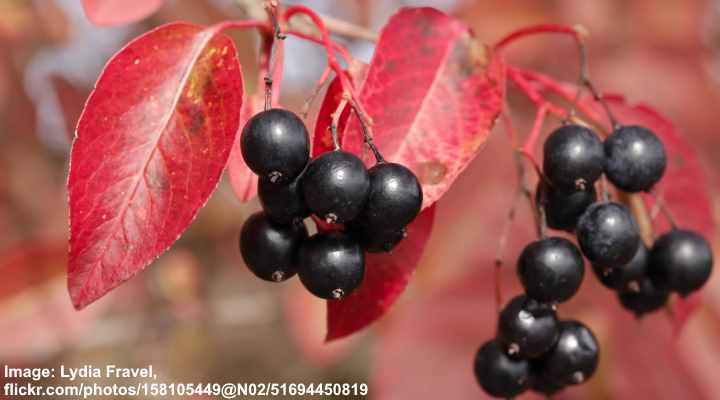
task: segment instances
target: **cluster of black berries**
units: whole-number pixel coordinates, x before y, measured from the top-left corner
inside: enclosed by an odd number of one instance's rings
[[[253,273],[262,279],[279,282],[290,278],[297,272],[304,286],[316,296],[327,299],[341,299],[361,285],[365,270],[365,252],[383,252],[392,250],[405,236],[405,228],[419,213],[422,203],[422,191],[416,176],[404,166],[379,159],[376,165],[368,170],[360,159],[353,154],[339,150],[329,151],[310,161],[310,147],[308,133],[301,119],[292,112],[281,109],[271,109],[259,113],[249,120],[242,131],[241,148],[244,159],[249,168],[259,176],[258,193],[263,210],[253,215],[245,222],[240,237],[240,250],[246,264]],[[329,224],[338,224],[336,229],[320,232],[310,237],[303,221],[311,213]]]
[[[618,126],[604,142],[591,129],[577,125],[564,125],[550,135],[544,145],[544,176],[536,192],[536,204],[548,227],[576,233],[582,252],[569,240],[559,237],[543,238],[528,245],[519,257],[517,271],[526,295],[514,298],[500,313],[497,337],[482,346],[475,359],[475,374],[482,388],[494,397],[513,397],[529,389],[549,396],[569,385],[582,383],[594,373],[598,362],[598,344],[592,332],[579,321],[559,321],[556,315],[556,305],[571,298],[579,290],[584,274],[584,255],[603,284],[617,291],[621,304],[638,316],[664,306],[672,290],[684,296],[700,288],[709,278],[712,267],[712,255],[709,245],[702,236],[687,230],[674,229],[659,237],[650,249],[642,242],[636,221],[626,205],[606,200],[597,202],[595,184],[602,174],[620,190],[632,193],[650,190],[663,176],[666,166],[666,157],[663,145],[653,132],[641,126]]]

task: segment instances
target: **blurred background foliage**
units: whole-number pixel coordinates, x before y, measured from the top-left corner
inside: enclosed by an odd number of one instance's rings
[[[250,0],[167,0],[159,11],[141,23],[119,28],[96,28],[87,21],[78,0],[1,0],[0,9],[0,233],[0,361],[14,366],[153,365],[164,382],[369,382],[371,399],[476,399],[485,396],[473,382],[470,365],[476,347],[494,333],[491,272],[500,231],[516,182],[509,145],[499,126],[485,148],[439,204],[435,230],[415,278],[395,308],[370,331],[324,346],[324,303],[308,296],[296,279],[278,287],[257,281],[244,268],[237,249],[237,236],[244,217],[258,208],[257,203],[239,204],[225,179],[184,236],[146,271],[82,312],[74,312],[66,291],[67,206],[65,186],[70,139],[83,104],[107,59],[131,38],[151,28],[177,19],[200,23],[246,17]],[[490,44],[517,27],[544,22],[580,24],[588,31],[592,80],[605,91],[625,94],[631,102],[646,102],[673,120],[699,152],[707,171],[707,183],[714,191],[720,181],[720,144],[716,106],[720,101],[720,0],[619,0],[595,1],[551,0],[462,1],[304,0],[319,13],[378,30],[401,5],[431,5],[458,17],[473,28],[479,40]],[[702,294],[703,304],[676,341],[667,318],[662,312],[638,323],[622,312],[611,294],[598,289],[590,273],[580,294],[560,313],[580,317],[596,331],[604,348],[599,374],[586,386],[568,391],[559,398],[634,398],[701,399],[718,398],[715,382],[720,361],[720,274],[716,273]],[[506,54],[511,61],[573,82],[577,75],[576,49],[567,38],[543,37],[517,44]],[[286,49],[282,104],[298,111],[325,64],[323,48],[289,38]],[[510,267],[522,245],[532,238],[530,215],[525,206],[513,228],[507,256]],[[255,74],[257,38],[253,32],[233,33],[245,73]],[[528,130],[533,111],[530,104],[511,90],[509,103],[521,133]],[[374,44],[365,41],[340,39],[361,60],[370,61]],[[512,268],[504,272],[506,296],[519,292]],[[714,196],[715,216],[720,213],[720,204]],[[613,373],[618,364],[625,374]],[[717,238],[712,239],[720,255]]]

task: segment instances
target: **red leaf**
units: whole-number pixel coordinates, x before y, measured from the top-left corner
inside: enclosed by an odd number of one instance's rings
[[[95,25],[108,27],[129,24],[141,20],[157,11],[163,5],[163,0],[81,0],[88,19]]]
[[[232,189],[240,201],[245,202],[254,198],[257,192],[257,184],[258,178],[256,174],[249,169],[245,162],[241,151],[239,142],[240,138],[240,131],[237,136],[228,160],[228,173]],[[263,109],[264,101],[264,97],[257,95],[248,98],[243,104],[241,111],[240,121],[239,126],[241,130],[246,121],[259,111]]]
[[[504,97],[505,65],[499,57],[493,57],[489,50],[474,39],[469,29],[461,22],[430,8],[405,8],[391,18],[381,33],[367,76],[360,90],[360,100],[373,120],[374,140],[387,160],[406,165],[414,171],[423,185],[424,197],[423,207],[428,207],[440,198],[477,153],[486,140],[502,106]],[[363,140],[357,118],[353,118],[346,131],[343,149],[363,155]]]
[[[112,58],[101,75],[80,119],[71,155],[71,166],[68,184],[70,209],[70,248],[68,286],[75,308],[83,308],[134,275],[171,245],[187,227],[216,187],[236,136],[242,99],[242,79],[234,45],[231,39],[219,33],[219,27],[207,28],[181,23],[164,25],[136,39]]]
[[[390,253],[376,254],[366,253],[366,273],[361,287],[345,299],[334,301],[328,301],[327,313],[328,331],[326,341],[342,338],[362,329],[382,316],[393,304],[406,287],[411,276],[419,262],[431,232],[436,208],[432,207],[422,212],[407,228],[407,237]]]

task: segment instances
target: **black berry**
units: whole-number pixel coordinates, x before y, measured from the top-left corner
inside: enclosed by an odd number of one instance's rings
[[[500,343],[495,339],[484,344],[477,353],[474,362],[474,372],[478,382],[485,392],[494,397],[507,398],[515,397],[527,390],[531,382],[530,367],[529,362],[525,360],[512,358],[505,351]]]
[[[612,183],[623,191],[630,192],[648,191],[660,180],[664,173],[667,163],[665,150],[663,144],[651,130],[640,126],[620,126],[604,141],[604,149],[606,157],[605,174]]]
[[[555,311],[550,306],[542,304],[525,296],[517,296],[508,303],[500,313],[498,327],[498,338],[506,347],[510,354],[523,358],[537,358],[547,351],[554,345],[558,335],[558,323]]]
[[[686,295],[702,287],[709,278],[712,270],[713,262],[712,251],[707,241],[700,235],[694,232],[686,230],[675,229],[664,234],[656,240],[651,251],[650,260],[650,276],[659,287],[677,291],[682,295]]]
[[[304,241],[300,249],[298,274],[303,285],[313,294],[324,299],[339,299],[348,295],[360,285],[363,279],[365,268],[364,254],[359,243],[349,235],[338,231],[330,231],[317,234]]]
[[[570,385],[583,383],[593,375],[597,367],[599,358],[599,349],[597,341],[593,333],[584,325],[576,320],[560,321],[560,333],[556,344],[543,358],[540,364],[540,370],[543,378],[559,385]]]
[[[543,168],[545,174],[553,185],[569,190],[582,189],[589,187],[599,178],[603,171],[604,165],[604,157],[603,144],[597,135],[591,129],[577,125],[566,125],[557,129],[549,136],[544,145],[544,157]]]
[[[260,178],[258,184],[258,196],[264,211],[274,220],[281,223],[289,223],[296,220],[301,220],[310,215],[310,211],[305,203],[302,190],[302,174],[288,183],[272,183],[268,178]]]
[[[244,127],[241,136],[241,147],[243,158],[250,169],[262,178],[266,178],[275,183],[290,181],[303,171],[309,159],[309,139],[307,130],[302,120],[292,112],[282,109],[270,109],[257,114],[250,119]]]
[[[379,163],[368,171],[370,179],[370,191],[364,209],[356,219],[358,224],[362,225],[375,232],[384,231],[398,231],[413,221],[420,211],[423,199],[422,189],[415,175],[407,168],[399,164],[391,163]]]
[[[661,308],[666,304],[669,297],[669,291],[658,288],[648,277],[639,280],[635,287],[624,289],[618,293],[619,300],[624,308],[632,312],[639,317],[643,315],[657,310]]]
[[[538,185],[536,192],[536,203],[538,207],[542,206],[545,211],[546,221],[548,226],[553,229],[570,231],[574,230],[579,218],[589,206],[595,202],[597,198],[596,191],[594,185],[590,185],[581,190],[564,190],[560,188],[553,188],[549,185],[541,181]]]
[[[301,244],[308,234],[303,223],[279,224],[273,221],[264,212],[257,212],[248,218],[245,222],[242,229],[239,243],[241,254],[248,268],[258,277],[265,280],[279,282],[292,277],[296,272],[298,264],[298,254]]]
[[[536,241],[525,247],[518,261],[518,274],[527,296],[541,302],[564,302],[573,296],[579,288],[584,275],[584,264],[581,253],[573,243],[563,238],[557,237],[552,237]]]
[[[405,238],[407,229],[403,228],[396,230],[385,230],[375,231],[368,227],[353,223],[348,223],[346,226],[346,230],[352,234],[361,244],[365,251],[372,253],[390,252],[392,250]]]
[[[302,187],[306,203],[312,212],[329,223],[342,223],[352,220],[361,212],[366,202],[370,188],[370,179],[366,168],[362,161],[351,153],[338,150],[325,153],[312,161],[304,175]]]
[[[649,256],[649,251],[647,247],[644,243],[640,242],[635,255],[628,264],[616,266],[609,266],[605,267],[600,265],[593,264],[593,269],[596,275],[602,284],[611,289],[618,290],[629,290],[636,289],[641,279],[647,275]]]
[[[585,256],[593,263],[600,266],[616,266],[628,263],[636,253],[640,240],[637,224],[629,211],[624,205],[612,202],[606,203],[597,203],[590,206],[580,218],[576,229],[578,241]]]
[[[549,397],[564,389],[566,385],[551,380],[543,373],[542,366],[542,361],[533,361],[531,364],[531,372],[533,377],[530,389],[535,392],[542,394]]]

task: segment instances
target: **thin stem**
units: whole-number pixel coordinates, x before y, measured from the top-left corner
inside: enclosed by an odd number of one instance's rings
[[[672,230],[677,229],[676,221],[673,215],[670,211],[666,204],[662,195],[657,193],[654,189],[648,192],[653,198],[656,204],[667,220],[671,226]]]
[[[503,301],[501,282],[501,270],[504,264],[504,254],[507,244],[511,228],[516,216],[517,208],[521,199],[523,198],[523,190],[519,184],[515,190],[512,198],[511,203],[499,240],[495,260],[495,295],[496,307],[499,313],[504,302]]]
[[[317,37],[297,30],[290,29],[285,31],[285,34],[306,40],[315,43],[320,44],[324,44],[322,39]],[[344,47],[338,44],[333,42],[333,47],[336,52],[341,56],[347,65],[350,65],[353,59],[354,59],[348,50]]]
[[[273,82],[281,77],[282,73],[283,56],[284,50],[283,42],[286,37],[283,33],[277,16],[278,2],[274,0],[265,2],[265,8],[271,22],[273,29],[273,36],[272,45],[270,50],[269,73],[264,77],[265,87],[265,102],[264,107],[266,111],[272,107],[273,99]]]
[[[341,147],[339,142],[338,133],[339,120],[342,114],[348,103],[347,98],[343,96],[336,109],[331,115],[331,124],[330,128],[334,147],[334,150],[339,150]]]
[[[537,206],[538,219],[539,223],[537,225],[538,237],[541,239],[545,239],[547,236],[547,230],[548,230],[546,213],[544,205]]]
[[[589,68],[587,47],[584,40],[585,33],[580,28],[563,25],[549,24],[542,24],[521,29],[510,34],[499,41],[494,47],[496,51],[501,51],[509,44],[519,39],[534,35],[551,33],[568,35],[573,38],[578,47],[580,68],[579,79],[580,87],[588,88],[594,99],[602,105],[611,123],[612,128],[618,126],[617,120],[611,110],[589,78]],[[569,110],[568,117],[572,116],[576,110],[574,106]],[[576,94],[576,98],[573,104],[577,104],[580,96],[580,90]]]
[[[503,38],[494,45],[495,52],[502,50],[510,44],[521,38],[541,34],[549,34],[547,33],[568,35],[578,42],[582,42],[582,35],[580,31],[574,27],[564,25],[552,24],[541,24],[521,29],[511,33]]]
[[[383,157],[378,149],[375,144],[371,133],[370,132],[371,129],[367,122],[363,120],[354,102],[351,102],[352,109],[355,113],[360,123],[364,138],[365,143],[368,145],[373,153],[377,163],[381,164],[385,162]]]
[[[538,107],[545,106],[549,112],[551,112],[563,118],[568,115],[567,111],[562,108],[547,101],[538,90],[533,87],[527,79],[521,72],[521,71],[511,67],[507,69],[509,79]]]
[[[299,14],[303,14],[309,17],[316,26],[320,33],[322,42],[326,48],[328,66],[334,71],[340,80],[344,90],[350,94],[351,98],[351,103],[358,113],[366,122],[368,126],[373,124],[368,114],[360,102],[352,83],[342,69],[336,58],[334,50],[335,46],[330,39],[328,31],[324,24],[323,20],[313,10],[301,5],[298,5],[287,8],[284,14],[284,20],[288,21],[293,16]]]
[[[568,85],[560,83],[548,76],[534,71],[525,70],[514,67],[508,67],[509,72],[511,70],[529,81],[540,85],[539,90],[552,92],[569,102],[574,102],[577,97],[578,88],[572,88]],[[593,124],[603,128],[604,124],[602,118],[593,108],[584,103],[575,103],[575,107],[579,109],[583,114],[593,121]]]
[[[309,96],[305,100],[302,109],[301,113],[303,118],[307,118],[308,113],[311,106],[314,101],[318,96],[325,85],[329,79],[328,79],[332,71],[329,67],[326,67],[318,81],[315,85],[313,90]]]
[[[578,41],[579,52],[580,56],[580,86],[587,88],[593,97],[593,99],[599,103],[603,107],[611,125],[611,129],[614,129],[619,126],[614,114],[607,103],[596,88],[590,79],[589,74],[588,52],[585,43],[582,41]],[[574,111],[575,105],[579,103],[579,101],[581,90],[578,90],[576,94],[576,98],[574,102],[572,111]]]
[[[609,202],[610,198],[609,191],[609,186],[607,182],[607,178],[603,175],[600,179],[601,194],[601,198],[602,202]]]

